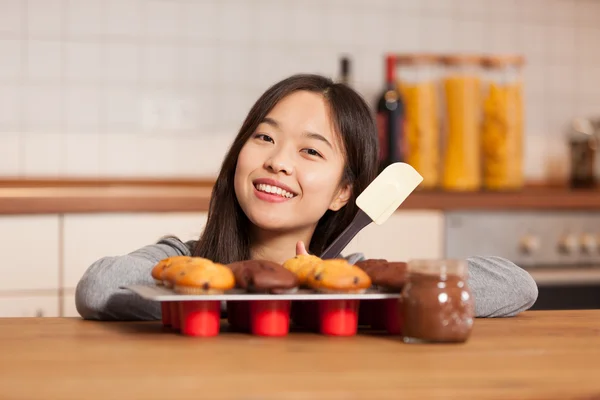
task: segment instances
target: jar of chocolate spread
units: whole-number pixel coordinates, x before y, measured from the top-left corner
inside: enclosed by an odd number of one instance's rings
[[[467,263],[462,260],[413,260],[408,263],[408,272],[407,281],[402,291],[400,299],[400,308],[404,322],[403,329],[404,342],[408,343],[429,342],[465,342],[471,334],[474,318],[474,302],[467,281]]]

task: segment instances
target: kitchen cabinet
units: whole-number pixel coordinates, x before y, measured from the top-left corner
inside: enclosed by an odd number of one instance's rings
[[[61,298],[62,304],[61,317],[81,317],[77,311],[75,303],[75,298],[74,291],[66,291]]]
[[[66,289],[74,289],[87,268],[94,262],[102,257],[123,255],[145,246],[156,243],[162,236],[173,235],[184,241],[198,238],[206,222],[207,212],[193,213],[142,213],[138,214],[124,213],[92,214],[80,214],[64,215],[63,250],[64,257],[62,287]]]
[[[2,262],[0,268],[2,275],[0,282],[0,296],[5,291],[57,290],[59,286],[59,251],[60,217],[56,215],[30,215],[26,216],[0,216],[0,240],[2,244]]]
[[[59,317],[59,298],[57,290],[56,295],[44,294],[46,295],[22,295],[16,294],[4,296],[0,295],[0,318],[13,317]]]
[[[344,250],[342,254],[346,255],[356,252],[362,252],[368,258],[384,258],[389,260],[404,261],[413,258],[440,258],[444,256],[443,246],[444,214],[439,211],[424,211],[400,211],[395,213],[382,225],[371,224],[361,231]]]

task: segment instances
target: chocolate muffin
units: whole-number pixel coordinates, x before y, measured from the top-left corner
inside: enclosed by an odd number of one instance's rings
[[[277,263],[265,260],[248,260],[232,263],[227,265],[231,270],[235,276],[236,286],[251,292],[266,292],[275,294],[286,293],[296,289],[298,285],[298,280],[295,274]]]
[[[369,260],[358,261],[355,265],[367,273],[371,279],[374,285],[378,286],[383,289],[393,291],[401,291],[406,281],[407,269],[407,264],[404,262],[389,262],[384,259],[367,259]]]

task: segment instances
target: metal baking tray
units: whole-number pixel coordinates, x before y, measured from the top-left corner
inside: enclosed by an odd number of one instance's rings
[[[179,294],[170,289],[163,286],[147,285],[132,285],[120,287],[131,291],[146,299],[159,302],[166,301],[244,301],[267,300],[342,300],[346,299],[369,300],[399,298],[401,293],[388,293],[372,289],[367,290],[365,293],[356,294],[340,293],[320,293],[312,291],[309,289],[300,289],[294,293],[282,294],[273,294],[249,293],[242,290],[236,289],[228,291],[222,294],[196,295],[189,295]]]

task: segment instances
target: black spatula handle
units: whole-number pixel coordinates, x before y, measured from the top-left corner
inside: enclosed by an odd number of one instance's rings
[[[359,232],[373,221],[365,212],[359,209],[358,213],[350,224],[331,244],[320,256],[321,259],[331,259],[339,257],[339,256],[342,251],[356,235]]]

